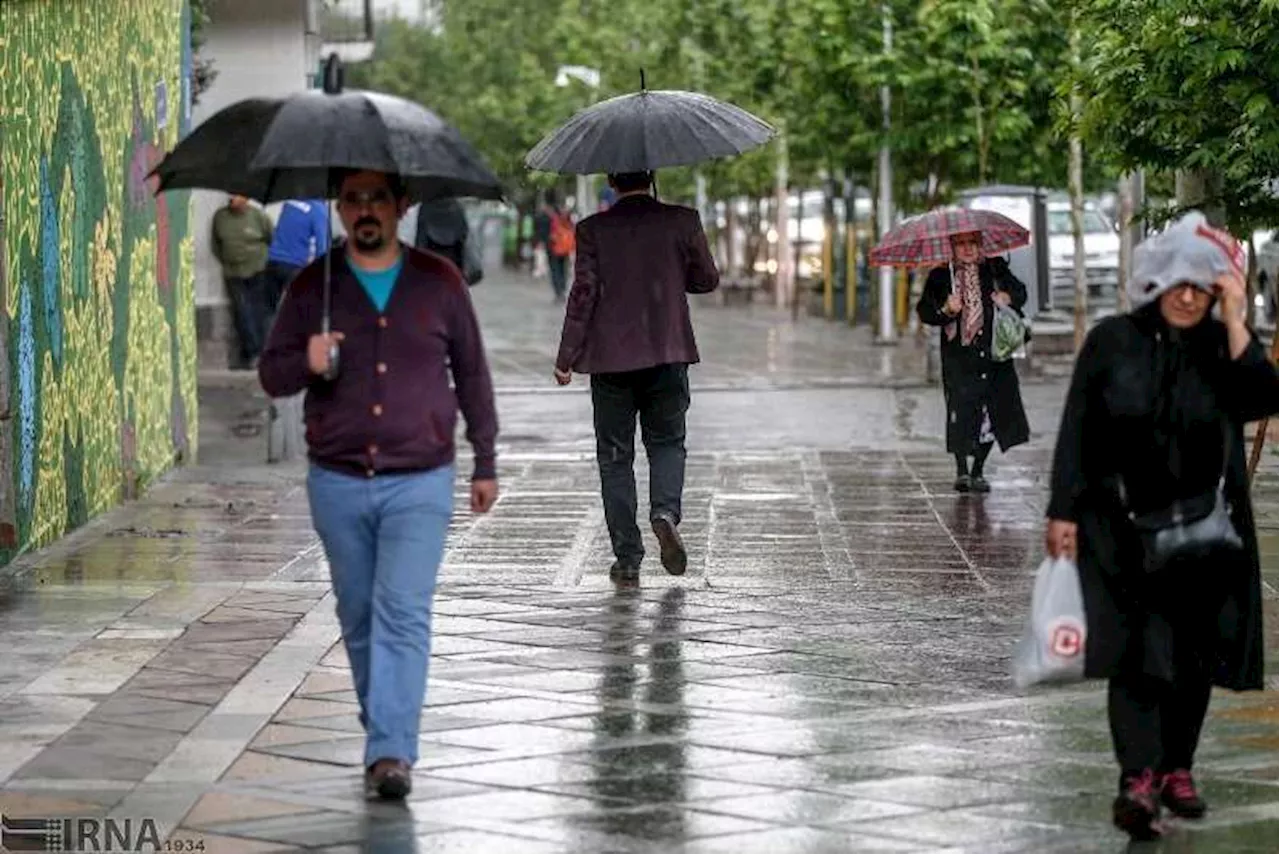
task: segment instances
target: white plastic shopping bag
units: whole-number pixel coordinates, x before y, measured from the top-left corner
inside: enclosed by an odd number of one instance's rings
[[[1064,557],[1046,557],[1037,571],[1029,618],[1014,657],[1013,674],[1016,685],[1021,688],[1036,684],[1074,682],[1083,680],[1087,626],[1078,569],[1074,561]]]

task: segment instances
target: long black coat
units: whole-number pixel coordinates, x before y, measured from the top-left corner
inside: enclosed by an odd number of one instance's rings
[[[992,429],[1002,451],[1027,442],[1031,434],[1021,396],[1019,382],[1013,361],[996,362],[990,359],[994,313],[993,292],[998,289],[1010,295],[1012,307],[1020,313],[1027,300],[1026,285],[1011,273],[1004,259],[994,258],[980,262],[979,272],[984,312],[984,329],[970,346],[963,345],[959,334],[948,341],[947,327],[958,322],[958,317],[947,316],[942,310],[952,290],[951,270],[946,267],[934,269],[929,275],[917,305],[917,314],[923,324],[940,327],[943,388],[947,411],[946,443],[949,453],[971,455],[976,451],[984,405],[990,417]]]
[[[1078,357],[1063,414],[1054,460],[1048,518],[1077,522],[1077,556],[1087,616],[1086,678],[1103,678],[1140,672],[1171,682],[1189,665],[1221,687],[1244,690],[1263,688],[1263,624],[1258,551],[1247,478],[1242,425],[1277,413],[1278,380],[1262,346],[1255,338],[1238,360],[1230,360],[1225,325],[1209,317],[1193,330],[1172,330],[1163,320],[1155,304],[1128,315],[1109,318],[1091,330]],[[1130,507],[1138,513],[1166,508],[1175,497],[1188,498],[1212,490],[1223,472],[1223,446],[1230,435],[1224,492],[1247,551],[1242,559],[1183,569],[1169,578],[1153,579],[1142,568],[1141,545],[1122,508],[1116,476],[1122,479]]]

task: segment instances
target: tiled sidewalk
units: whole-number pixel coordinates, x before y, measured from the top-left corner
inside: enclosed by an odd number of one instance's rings
[[[145,497],[30,560],[29,585],[0,602],[0,813],[149,819],[210,854],[300,850],[407,852],[682,852],[1018,851],[1120,851],[1126,842],[1108,823],[1116,777],[1099,684],[1018,693],[1007,674],[1039,554],[1050,435],[991,463],[995,492],[980,498],[951,493],[951,462],[937,448],[931,391],[856,390],[873,356],[821,353],[841,338],[829,327],[776,333],[773,363],[748,340],[733,351],[733,323],[774,328],[756,312],[701,313],[709,348],[722,363],[739,351],[744,391],[706,391],[696,400],[683,531],[693,553],[689,575],[673,580],[650,558],[640,590],[615,590],[603,575],[609,561],[590,446],[583,443],[582,394],[519,390],[543,358],[529,344],[548,324],[526,293],[494,289],[478,297],[504,384],[503,498],[493,514],[477,519],[465,511],[461,487],[435,614],[434,650],[415,795],[402,807],[364,801],[360,775],[361,736],[322,557],[314,541],[296,467],[210,466],[179,472]],[[1203,853],[1277,850],[1276,479],[1272,456],[1257,489],[1267,586],[1269,691],[1214,697],[1197,771],[1213,810],[1205,822],[1176,828],[1168,849]],[[1057,387],[1029,388],[1033,421],[1051,425]],[[793,379],[831,377],[854,371],[850,387],[782,388]],[[790,365],[783,383],[767,365]]]

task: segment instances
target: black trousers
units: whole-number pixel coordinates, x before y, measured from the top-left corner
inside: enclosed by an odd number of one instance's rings
[[[566,294],[567,280],[568,256],[557,256],[548,251],[547,253],[549,277],[556,297],[562,297]]]
[[[665,512],[678,524],[682,517],[682,498],[686,459],[686,416],[690,401],[687,366],[671,364],[625,373],[592,375],[591,384],[595,432],[604,511],[615,557],[621,562],[637,564],[644,558],[644,548],[637,522],[637,495],[634,472],[636,423],[638,418],[650,468],[650,519]]]
[[[1141,674],[1111,678],[1108,688],[1108,714],[1116,756],[1123,774],[1136,774],[1148,768],[1160,773],[1191,768],[1210,700],[1211,682],[1208,676],[1197,675],[1173,684]]]
[[[265,285],[264,290],[266,306],[269,313],[268,330],[284,293],[292,281],[303,268],[278,261],[269,261],[263,275]]]

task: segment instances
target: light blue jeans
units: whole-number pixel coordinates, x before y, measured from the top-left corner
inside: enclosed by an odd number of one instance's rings
[[[420,718],[425,696],[431,639],[431,607],[453,505],[454,465],[428,472],[366,478],[337,473],[314,466],[309,469],[307,487],[313,523],[325,549],[337,603],[336,609],[360,707],[360,721],[366,732],[365,767],[384,757],[417,762]]]

